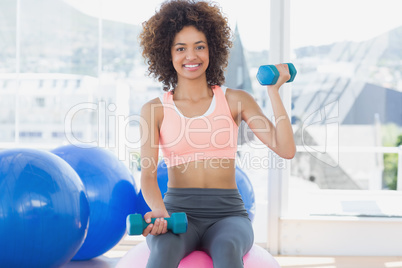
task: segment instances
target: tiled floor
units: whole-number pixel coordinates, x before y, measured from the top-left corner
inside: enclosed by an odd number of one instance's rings
[[[275,258],[281,266],[283,268],[402,268],[402,257],[345,257],[341,256],[333,257],[293,256],[275,256]],[[135,246],[136,242],[126,241],[124,240],[111,250],[102,256],[89,261],[77,262],[70,262],[61,268],[114,268],[122,256],[130,249]]]

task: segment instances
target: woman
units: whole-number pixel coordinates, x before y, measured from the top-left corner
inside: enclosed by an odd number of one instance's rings
[[[289,159],[295,155],[295,146],[291,125],[279,95],[278,90],[290,77],[287,65],[277,65],[280,75],[276,84],[267,88],[276,120],[275,126],[266,117],[251,95],[244,91],[224,88],[224,70],[227,65],[231,40],[231,32],[226,19],[222,14],[219,7],[211,3],[186,0],[174,0],[163,3],[159,11],[147,21],[143,23],[143,31],[140,36],[143,55],[147,60],[149,73],[162,82],[166,91],[162,99],[158,98],[151,100],[142,107],[141,115],[145,123],[141,125],[141,161],[142,165],[141,186],[144,197],[152,211],[143,216],[148,223],[151,218],[157,218],[154,224],[150,224],[143,232],[151,252],[147,267],[177,267],[181,259],[195,250],[203,250],[211,256],[215,267],[243,267],[242,257],[246,254],[253,244],[253,229],[235,182],[235,162],[238,126],[243,119],[259,139],[281,157]],[[174,212],[186,212],[189,221],[187,233],[182,234],[174,234],[168,231],[165,217]],[[168,191],[163,199],[158,187],[156,171],[160,147],[168,169]]]

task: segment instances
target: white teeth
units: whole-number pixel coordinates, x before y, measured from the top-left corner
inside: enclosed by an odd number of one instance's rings
[[[198,67],[200,65],[197,64],[195,65],[185,65],[185,67],[190,68]]]

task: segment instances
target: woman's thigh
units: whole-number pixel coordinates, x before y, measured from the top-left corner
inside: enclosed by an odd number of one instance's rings
[[[215,255],[221,255],[234,254],[243,257],[251,248],[254,242],[254,235],[251,222],[248,218],[240,216],[233,216],[231,217],[227,217],[216,222],[205,231],[201,241],[201,246],[212,258]]]

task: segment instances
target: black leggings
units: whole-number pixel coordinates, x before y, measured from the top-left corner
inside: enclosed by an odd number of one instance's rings
[[[176,212],[186,212],[188,219],[188,228],[186,233],[180,234],[174,234],[171,232],[158,236],[148,235],[146,240],[151,252],[148,262],[147,268],[158,268],[162,267],[171,268],[177,268],[181,259],[195,250],[200,250],[204,251],[211,256],[215,268],[232,268],[243,267],[243,256],[249,251],[253,244],[254,238],[253,229],[243,202],[241,197],[237,189],[214,189],[192,188],[169,188],[164,198],[164,202],[169,214]]]

